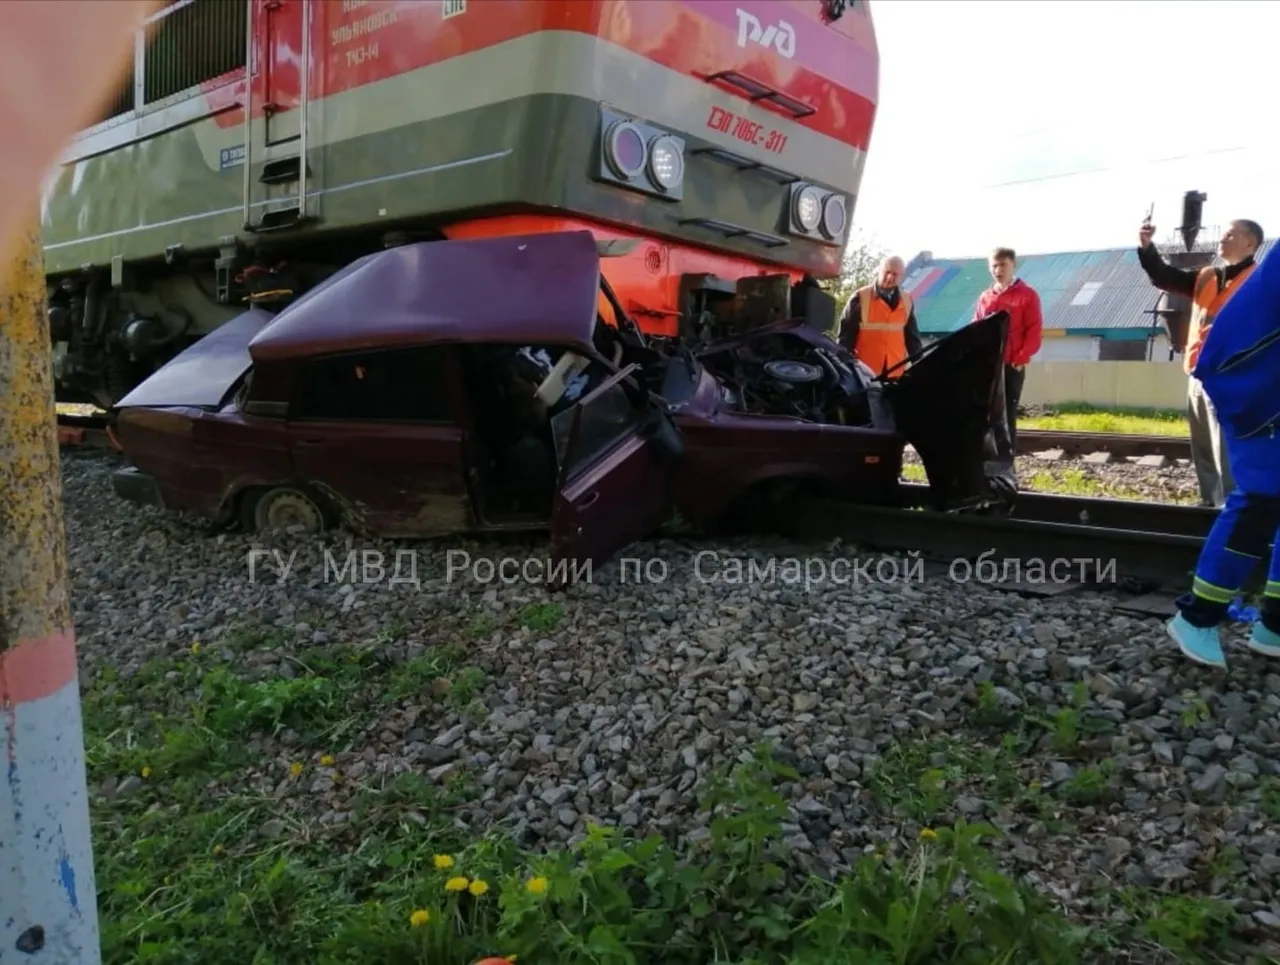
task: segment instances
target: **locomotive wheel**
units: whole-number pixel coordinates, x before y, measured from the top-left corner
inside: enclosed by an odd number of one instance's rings
[[[245,529],[254,532],[265,532],[295,529],[302,534],[312,535],[324,532],[332,521],[322,500],[302,487],[294,486],[276,486],[249,494],[244,503],[242,511],[242,521]]]

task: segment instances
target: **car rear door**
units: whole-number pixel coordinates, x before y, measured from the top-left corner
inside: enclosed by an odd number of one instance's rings
[[[326,492],[376,536],[391,538],[432,537],[468,529],[472,521],[464,458],[464,432],[458,417],[451,347],[432,347],[349,353],[325,357],[308,364],[300,375],[299,396],[289,422],[291,453],[296,477]]]
[[[602,563],[634,541],[648,535],[660,526],[668,511],[674,468],[683,450],[680,435],[668,415],[631,376],[637,367],[633,365],[614,375],[551,421],[560,473],[559,489],[553,510],[551,532],[551,560],[556,574],[590,573],[590,567]]]

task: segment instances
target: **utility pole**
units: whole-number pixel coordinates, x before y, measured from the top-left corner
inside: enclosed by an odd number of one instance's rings
[[[69,600],[66,547],[40,227],[33,204],[24,232],[2,248],[0,287],[0,747],[4,747],[0,783],[0,961],[30,962],[34,965],[99,965],[101,960],[75,639]]]

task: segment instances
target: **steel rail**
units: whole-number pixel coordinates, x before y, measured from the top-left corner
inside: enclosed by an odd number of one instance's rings
[[[1019,574],[1036,561],[1047,568],[1062,560],[1068,573],[1081,575],[1071,582],[1090,583],[1100,579],[1129,580],[1170,589],[1188,586],[1204,539],[1193,535],[1018,518],[940,513],[925,510],[873,507],[826,499],[807,499],[795,502],[778,526],[792,538],[829,540],[837,537],[860,548],[888,552],[912,552],[927,560],[965,560],[972,564],[986,560],[1004,577],[1010,577],[1009,563],[1017,561]],[[1052,571],[1055,581],[1062,568]]]
[[[1009,518],[1016,520],[1084,525],[1103,528],[1191,536],[1203,540],[1219,514],[1216,508],[1120,499],[1112,499],[1023,491],[1018,494]],[[920,483],[904,483],[902,487],[905,494],[907,508],[920,508],[928,505],[928,486]]]
[[[1055,430],[1019,429],[1017,433],[1017,450],[1020,455],[1050,450],[1060,450],[1067,455],[1078,456],[1098,452],[1106,452],[1117,458],[1159,455],[1171,459],[1190,459],[1190,439],[1184,436],[1138,435],[1119,433],[1068,432]]]

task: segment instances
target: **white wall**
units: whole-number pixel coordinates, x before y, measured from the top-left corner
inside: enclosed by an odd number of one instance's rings
[[[1047,337],[1043,339],[1041,347],[1034,357],[1032,362],[1083,361],[1098,359],[1100,338],[1089,336],[1064,336],[1062,337]]]
[[[1029,365],[1021,399],[1023,404],[1057,405],[1068,403],[1084,403],[1101,407],[1127,407],[1181,409],[1186,405],[1187,377],[1180,365],[1141,361],[1034,361]]]

